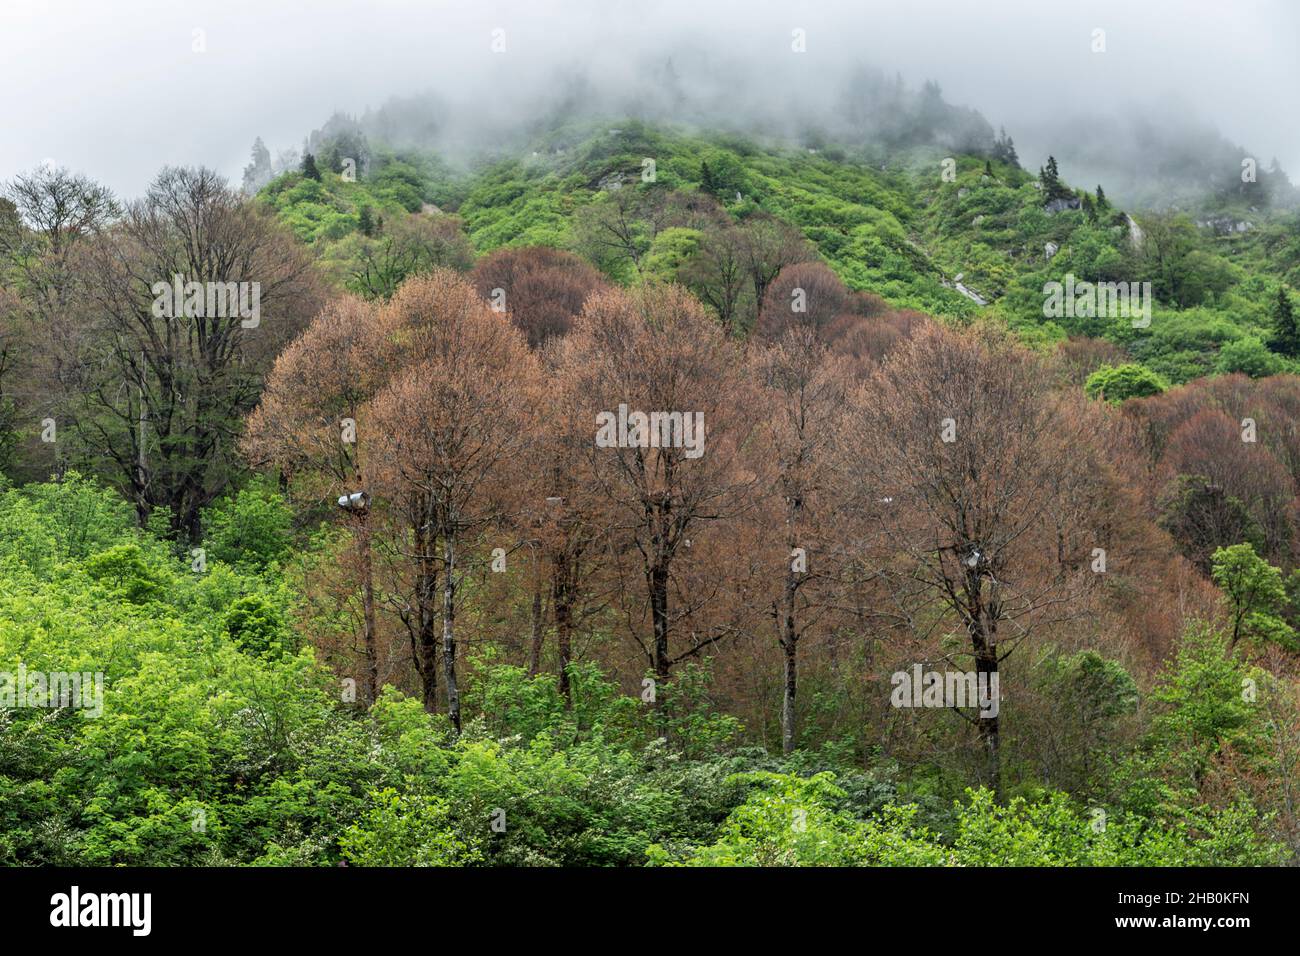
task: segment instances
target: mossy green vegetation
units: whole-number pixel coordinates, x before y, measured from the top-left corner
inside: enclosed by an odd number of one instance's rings
[[[1028,343],[1048,349],[1072,335],[1104,339],[1121,348],[1129,360],[1174,385],[1205,375],[1241,371],[1255,377],[1297,370],[1296,357],[1272,346],[1277,295],[1294,293],[1300,261],[1294,212],[1257,210],[1224,233],[1222,211],[1198,224],[1191,214],[1118,210],[1100,187],[1076,190],[1057,179],[1049,183],[1005,160],[908,146],[886,154],[875,148],[779,143],[625,120],[561,124],[510,156],[485,157],[458,167],[432,154],[377,148],[369,168],[354,183],[326,170],[319,183],[291,171],[264,188],[260,195],[346,286],[367,295],[373,290],[354,279],[364,248],[408,217],[455,215],[472,252],[431,257],[421,268],[458,263],[504,246],[547,246],[578,251],[621,284],[668,277],[699,251],[679,225],[660,233],[649,214],[628,215],[629,241],[646,260],[606,259],[584,237],[584,228],[609,204],[633,205],[624,193],[708,195],[737,222],[762,212],[795,226],[850,289],[878,295],[891,305],[968,323],[981,315],[1005,323]],[[1081,282],[1151,284],[1151,321],[1135,326],[1127,315],[1047,316],[1045,286],[1069,275]]]
[[[553,676],[493,662],[492,644],[485,645],[466,685],[467,726],[461,735],[395,686],[367,710],[351,700],[290,625],[300,607],[301,574],[332,546],[313,534],[295,543],[303,558],[285,561],[283,502],[274,491],[258,485],[213,509],[210,556],[202,572],[170,544],[136,528],[118,496],[73,473],[63,481],[0,492],[0,563],[8,585],[0,599],[0,658],[29,669],[105,668],[103,714],[93,717],[74,708],[0,708],[0,863],[8,865],[646,865],[1261,865],[1287,859],[1248,781],[1279,774],[1271,710],[1283,703],[1267,674],[1228,654],[1225,637],[1208,630],[1192,632],[1153,686],[1141,692],[1122,666],[1091,652],[1044,661],[1044,687],[1088,718],[1078,754],[1092,754],[1087,791],[1070,792],[1028,777],[1001,803],[986,789],[964,791],[956,775],[869,756],[865,762],[832,742],[779,759],[747,740],[746,728],[709,705],[707,666],[684,670],[657,711],[615,685],[590,662],[571,666],[572,704],[566,707]],[[1230,763],[1239,783],[1205,804],[1203,784]],[[1244,681],[1255,682],[1266,708],[1242,700]],[[1141,722],[1127,739],[1116,721]],[[223,559],[235,539],[244,560]]]

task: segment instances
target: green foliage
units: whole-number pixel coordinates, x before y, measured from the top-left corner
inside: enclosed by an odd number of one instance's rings
[[[719,830],[719,841],[709,846],[694,848],[676,858],[658,843],[648,850],[649,862],[656,865],[726,866],[829,866],[884,865],[902,866],[943,865],[948,855],[932,834],[914,823],[917,807],[887,807],[877,820],[862,821],[839,809],[847,793],[834,785],[835,774],[825,772],[806,777],[765,772],[738,775],[732,780],[753,788],[744,803],[730,814]]]
[[[282,653],[289,636],[280,613],[266,598],[257,593],[237,599],[230,607],[223,619],[223,631],[227,638],[244,651],[258,656]]]
[[[374,290],[353,278],[366,252],[360,240],[377,241],[386,225],[431,203],[462,217],[472,248],[481,254],[505,245],[574,248],[619,283],[674,277],[696,252],[690,235],[699,222],[662,228],[636,214],[623,224],[638,264],[590,240],[592,225],[619,195],[709,194],[737,221],[761,210],[797,227],[850,288],[880,295],[893,305],[966,320],[984,311],[1001,318],[1029,343],[1049,343],[1069,335],[1103,336],[1122,345],[1151,372],[1174,384],[1220,371],[1274,374],[1287,366],[1260,354],[1257,338],[1282,357],[1300,355],[1278,337],[1280,300],[1278,278],[1300,280],[1300,259],[1286,230],[1270,223],[1227,244],[1214,240],[1185,214],[1148,214],[1137,227],[1098,190],[1095,197],[1071,189],[1050,159],[1038,181],[1020,169],[1009,137],[994,138],[993,156],[957,155],[957,181],[947,183],[933,173],[938,155],[920,146],[882,159],[876,152],[817,143],[818,149],[797,150],[628,120],[611,129],[604,123],[573,123],[552,129],[519,156],[484,162],[461,174],[428,152],[395,154],[377,146],[367,179],[349,184],[326,170],[319,183],[295,173],[280,177],[261,192],[303,241],[311,242],[339,283],[369,296]],[[1150,327],[1134,329],[1128,318],[1044,319],[1042,286],[1068,273],[1089,282],[1152,283],[1155,301]],[[993,303],[983,309],[956,290],[950,277],[960,274],[964,285]],[[1048,213],[1043,204],[1083,196],[1085,208]],[[656,157],[655,182],[641,182],[645,156]],[[1059,250],[1050,260],[1043,252],[1049,242]]]
[[[312,153],[308,152],[303,155],[300,166],[300,171],[306,179],[318,182],[321,180],[321,174],[316,164],[315,159]]]
[[[1225,344],[1220,350],[1213,370],[1219,374],[1243,373],[1253,378],[1257,378],[1281,373],[1286,370],[1286,363],[1268,349],[1260,338],[1253,336],[1247,336]]]
[[[1216,549],[1212,557],[1212,579],[1223,589],[1231,617],[1231,644],[1235,645],[1239,639],[1248,638],[1276,642],[1288,647],[1296,647],[1296,634],[1282,616],[1288,601],[1281,570],[1260,557],[1249,542]]]
[[[1230,749],[1246,754],[1257,753],[1265,737],[1262,725],[1264,717],[1249,689],[1259,683],[1259,674],[1231,655],[1227,640],[1208,627],[1195,627],[1186,635],[1177,655],[1161,674],[1151,698],[1161,707],[1152,722],[1149,743],[1161,776],[1175,789],[1171,793],[1199,784],[1212,760]]]
[[[1161,376],[1140,364],[1128,363],[1117,366],[1103,365],[1089,376],[1084,386],[1085,394],[1094,399],[1103,398],[1110,403],[1117,404],[1129,398],[1142,397],[1158,394],[1168,389],[1168,382]]]
[[[1269,346],[1276,352],[1290,358],[1300,358],[1300,326],[1297,322],[1293,305],[1285,287],[1279,285],[1276,302],[1271,313],[1272,323],[1272,333],[1269,339]]]
[[[74,475],[62,484],[37,485],[0,494],[0,558],[9,586],[0,597],[0,667],[104,673],[103,714],[44,709],[0,710],[0,863],[84,865],[642,865],[1257,865],[1286,859],[1247,793],[1213,805],[1197,789],[1229,754],[1265,774],[1271,750],[1264,712],[1242,694],[1243,680],[1264,677],[1234,658],[1214,632],[1192,633],[1151,696],[1156,712],[1141,746],[1095,794],[1109,817],[1099,830],[1093,808],[1062,792],[1028,792],[1002,804],[980,790],[947,807],[888,763],[854,770],[854,752],[831,745],[781,758],[737,745],[740,726],[713,703],[708,663],[680,668],[652,706],[624,693],[591,662],[570,666],[571,702],[561,698],[555,678],[482,659],[466,673],[464,733],[390,686],[367,714],[340,700],[336,682],[305,652],[295,654],[279,557],[242,564],[214,560],[203,574],[173,555],[169,544],[137,531],[112,494]],[[1110,744],[1118,722],[1133,719],[1137,694],[1133,679],[1114,661],[1083,652],[1046,658],[1040,669],[1074,735],[1056,742],[1082,756],[1095,783],[1120,756]],[[257,517],[279,512],[274,491],[256,482],[217,508],[231,519],[217,528],[274,528],[247,541],[276,541],[284,523]],[[310,544],[328,562],[332,538]],[[1244,562],[1275,585],[1273,570]]]
[[[1095,651],[1087,650],[1070,655],[1048,652],[1035,667],[1035,681],[1040,694],[1051,703],[1050,718],[1042,725],[1033,725],[1024,730],[1037,759],[1045,768],[1044,774],[1058,786],[1080,795],[1088,795],[1104,790],[1105,771],[1131,745],[1139,699],[1138,683],[1118,661],[1107,659]]]
[[[82,565],[89,577],[105,586],[116,596],[133,604],[144,604],[163,597],[169,577],[152,568],[146,561],[140,546],[134,542],[113,547],[87,559]]]
[[[700,230],[676,227],[661,231],[651,243],[642,263],[642,274],[647,277],[669,282],[677,281],[680,270],[690,261],[699,248],[701,237]]]
[[[287,501],[275,488],[269,478],[259,475],[242,488],[218,502],[206,511],[203,522],[206,533],[204,544],[209,558],[235,565],[244,565],[259,571],[283,559],[292,547],[293,512]]]
[[[464,732],[390,685],[369,711],[340,700],[337,677],[315,659],[354,634],[350,606],[330,607],[313,589],[349,542],[338,528],[296,537],[293,511],[268,478],[256,478],[206,509],[207,572],[197,573],[161,534],[168,516],[156,512],[143,532],[119,495],[69,471],[61,481],[0,490],[0,665],[105,673],[104,714],[0,709],[0,864],[119,865],[880,865],[1256,865],[1286,861],[1256,782],[1284,776],[1279,724],[1261,704],[1282,698],[1240,655],[1294,646],[1300,571],[1288,578],[1258,555],[1265,533],[1243,505],[1201,476],[1180,476],[1161,505],[1163,524],[1224,591],[1230,633],[1194,627],[1155,683],[1094,651],[1045,650],[1033,658],[1032,690],[1042,714],[1008,706],[1011,794],[972,790],[952,767],[879,755],[874,717],[846,706],[839,685],[812,667],[800,675],[801,750],[786,759],[755,745],[765,734],[726,713],[735,684],[715,688],[708,662],[679,664],[651,707],[588,661],[570,664],[568,700],[554,675],[503,664],[496,636],[518,622],[475,620],[473,576],[465,584],[474,658],[463,670]],[[1100,367],[1084,385],[1087,395],[1117,403],[1213,372],[1266,376],[1290,369],[1300,350],[1287,284],[1300,280],[1300,252],[1289,220],[1220,243],[1180,215],[1142,217],[1142,236],[1104,197],[1072,191],[1050,159],[1037,188],[1003,133],[991,156],[958,154],[955,183],[935,174],[940,155],[925,146],[889,154],[813,141],[798,150],[632,122],[557,128],[518,156],[479,162],[461,174],[429,154],[396,151],[337,130],[258,194],[343,289],[384,300],[408,277],[438,266],[468,269],[475,255],[509,244],[576,248],[618,282],[689,279],[712,238],[769,215],[794,227],[850,288],[957,321],[993,317],[1036,346],[1081,333],[1119,344],[1133,362]],[[1156,298],[1150,328],[1135,328],[1128,317],[1043,317],[1043,285],[1069,272],[1086,282],[1152,282]],[[1196,517],[1212,505],[1223,521],[1210,545]],[[954,288],[956,276],[994,304],[982,308]],[[590,241],[612,222],[627,232],[613,245]],[[1078,196],[1083,208],[1048,212],[1044,202]],[[360,181],[342,178],[343,158],[358,158]],[[641,181],[643,157],[656,157],[655,182]],[[927,726],[921,744],[959,740]],[[1055,752],[1034,765],[1032,746]],[[401,601],[382,594],[382,616]],[[590,640],[609,639],[598,621]]]
[[[780,774],[752,774],[742,778],[758,786],[723,823],[717,843],[674,854],[658,844],[648,850],[651,865],[734,866],[1192,866],[1219,860],[1224,865],[1271,865],[1283,859],[1282,848],[1258,836],[1253,808],[1239,804],[1221,813],[1190,812],[1172,817],[1162,829],[1148,828],[1142,820],[1120,812],[1108,815],[1101,807],[1086,813],[1063,792],[1050,792],[1030,801],[1022,796],[1000,805],[988,789],[969,790],[955,808],[954,837],[949,841],[917,824],[917,805],[890,805],[868,820],[857,819],[835,806],[845,795],[834,784],[833,773],[804,778]]]
[[[340,840],[343,859],[354,864],[364,866],[464,866],[479,862],[482,858],[475,839],[458,835],[452,827],[450,811],[447,802],[431,796],[399,794],[390,787],[370,794],[370,804],[359,822],[348,827]]]
[[[140,864],[173,865],[250,858],[264,848],[245,844],[275,827],[234,827],[231,819],[249,821],[283,785],[282,777],[315,760],[311,753],[329,738],[322,730],[333,710],[323,692],[323,676],[308,657],[252,658],[240,653],[224,632],[228,610],[243,592],[274,604],[262,583],[217,566],[202,576],[173,559],[169,546],[136,532],[114,496],[80,479],[8,492],[0,500],[0,525],[15,531],[0,556],[10,586],[0,598],[0,669],[10,670],[20,660],[31,670],[103,673],[103,713],[23,710],[5,714],[0,752],[16,747],[17,759],[0,765],[0,789],[14,797],[0,851],[6,862],[76,862],[86,865]]]

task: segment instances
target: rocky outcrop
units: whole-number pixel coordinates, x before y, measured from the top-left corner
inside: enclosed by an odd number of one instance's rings
[[[1077,210],[1081,208],[1081,201],[1076,197],[1054,199],[1045,204],[1044,209],[1049,214],[1055,214],[1067,210]]]
[[[1136,249],[1140,248],[1144,239],[1144,232],[1136,221],[1129,215],[1125,213],[1125,217],[1127,224],[1129,241],[1132,248]]]
[[[1229,216],[1220,216],[1209,219],[1196,221],[1197,226],[1203,229],[1209,229],[1217,236],[1223,236],[1248,232],[1254,228],[1253,222],[1246,220],[1238,220]]]
[[[988,300],[983,297],[978,293],[964,285],[961,280],[963,279],[965,273],[958,273],[950,283],[947,279],[941,280],[941,284],[948,288],[952,288],[977,304],[983,306],[988,304]]]

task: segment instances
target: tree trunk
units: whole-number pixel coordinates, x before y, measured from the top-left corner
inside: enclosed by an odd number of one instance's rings
[[[977,602],[971,624],[971,632],[976,668],[977,687],[982,677],[991,694],[994,687],[994,679],[998,674],[999,665],[997,651],[995,626],[988,618],[987,612],[981,601]],[[1000,797],[1001,791],[1000,762],[1000,738],[999,717],[996,713],[988,717],[981,713],[977,715],[977,731],[984,762],[984,772],[987,785]]]
[[[426,712],[432,714],[438,711],[438,672],[441,665],[438,636],[436,627],[437,571],[434,550],[436,542],[427,531],[417,528],[415,540],[415,549],[418,556],[418,576],[416,584],[416,597],[418,621],[416,666],[422,681],[423,703]]]
[[[797,541],[796,527],[802,510],[801,500],[796,497],[789,497],[787,520],[788,533],[787,544],[787,560],[789,564],[786,571],[782,607],[780,643],[784,651],[784,681],[782,715],[782,739],[783,753],[789,755],[794,751],[796,735],[797,645],[799,634],[796,624],[796,599],[800,582],[798,575],[805,572],[797,571],[793,562]]]
[[[541,585],[536,583],[533,590],[531,610],[531,638],[529,672],[529,677],[536,677],[540,670],[540,661],[543,644],[544,634],[542,626],[542,602]]]
[[[461,708],[456,673],[456,644],[454,628],[455,608],[455,545],[453,535],[449,533],[444,536],[443,629],[443,660],[447,699],[448,715],[457,734],[461,731]]]
[[[363,510],[357,514],[356,539],[361,566],[363,609],[363,638],[367,669],[367,703],[372,704],[377,700],[379,692],[379,666],[375,620],[374,592],[372,564],[372,546],[368,511]]]
[[[987,782],[996,795],[1001,795],[1000,765],[1000,740],[999,719],[998,715],[986,716],[979,714],[978,719],[978,735],[983,753]],[[976,659],[977,682],[983,674],[990,688],[993,688],[992,677],[998,673],[998,663],[995,656],[986,656],[978,655]]]
[[[138,430],[137,435],[137,467],[136,476],[137,500],[136,504],[138,523],[141,528],[146,527],[149,515],[147,500],[148,478],[148,464],[146,448],[146,429],[148,419],[144,381],[143,377],[144,357],[142,352],[141,359],[141,374],[138,382],[139,396]]]
[[[967,625],[970,629],[971,647],[974,651],[976,686],[982,677],[991,693],[993,688],[993,679],[997,674],[997,644],[996,615],[992,615],[988,605],[996,604],[996,583],[993,587],[993,597],[985,596],[983,575],[977,570],[966,575]],[[1002,763],[997,713],[987,717],[979,713],[976,717],[976,728],[984,760],[984,781],[997,797],[1002,795]]]
[[[654,668],[657,681],[663,683],[667,681],[670,673],[668,603],[668,566],[662,562],[655,565],[650,569],[649,578],[650,597],[654,636]]]
[[[571,659],[572,613],[572,590],[569,565],[567,555],[562,554],[557,557],[553,582],[552,602],[556,627],[557,645],[559,656],[559,686],[567,710],[572,708],[571,691],[568,669]]]
[[[784,690],[782,712],[782,737],[783,753],[789,756],[795,749],[796,730],[795,717],[795,703],[797,683],[797,669],[796,654],[797,638],[792,632],[792,626],[784,640]],[[788,618],[788,624],[793,625],[793,620]]]

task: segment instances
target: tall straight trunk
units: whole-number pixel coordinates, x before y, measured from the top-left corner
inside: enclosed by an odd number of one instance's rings
[[[416,667],[422,682],[422,699],[425,710],[431,714],[438,711],[438,672],[441,665],[437,627],[437,604],[438,574],[434,549],[437,541],[427,531],[428,524],[416,529],[414,547],[419,560],[416,585],[417,625]]]
[[[144,375],[144,354],[141,353],[141,370],[138,382],[139,405],[137,441],[138,446],[136,468],[137,506],[138,523],[142,527],[146,526],[149,515],[147,502],[148,474],[148,464],[146,446],[147,435],[146,430],[148,418],[146,402]]]
[[[997,715],[985,716],[981,713],[978,717],[978,736],[983,753],[987,783],[996,794],[1001,795],[1000,761],[1000,736],[999,719]],[[977,681],[983,676],[989,683],[984,686],[993,687],[992,678],[999,672],[995,649],[993,654],[977,651],[976,660]]]
[[[787,573],[783,605],[783,612],[781,624],[781,642],[784,652],[784,682],[782,716],[782,742],[784,754],[790,754],[795,750],[796,728],[795,706],[797,687],[797,644],[799,636],[795,618],[795,600],[797,584],[794,570]]]
[[[780,642],[784,652],[784,680],[782,714],[782,745],[784,754],[791,754],[795,748],[796,733],[797,647],[799,632],[796,621],[796,599],[800,583],[799,574],[807,571],[797,571],[792,559],[798,544],[797,528],[802,509],[801,498],[792,495],[787,497],[787,567],[782,598],[782,618],[780,624]]]
[[[967,581],[967,593],[972,598],[968,606],[968,622],[976,668],[977,687],[982,677],[986,687],[992,689],[999,670],[995,625],[989,614],[982,587],[982,580],[978,574],[970,574]],[[997,713],[987,716],[981,712],[977,718],[977,734],[982,752],[986,782],[996,795],[1001,796],[1000,751],[1000,727]]]
[[[654,667],[657,681],[663,683],[668,680],[670,671],[668,603],[668,567],[665,561],[661,560],[650,569],[648,578],[654,637]]]
[[[567,709],[572,708],[571,691],[568,669],[571,659],[572,619],[572,589],[568,556],[562,552],[557,558],[553,580],[552,604],[556,627],[557,647],[559,658],[559,687]]]
[[[543,646],[544,634],[542,623],[542,596],[540,583],[535,583],[532,596],[531,611],[531,637],[529,665],[529,677],[535,677],[539,673],[541,664],[541,654]]]
[[[357,514],[356,538],[361,566],[363,609],[363,638],[367,669],[367,702],[372,704],[377,700],[379,692],[379,667],[377,643],[372,562],[372,546],[368,510],[362,510]]]
[[[797,666],[795,645],[793,640],[785,646],[784,675],[784,691],[782,713],[782,736],[783,754],[790,755],[795,749],[796,732],[795,717],[795,703],[797,679]]]
[[[456,671],[456,644],[454,627],[455,613],[455,546],[454,533],[446,533],[444,537],[443,630],[443,661],[447,700],[447,712],[457,735],[461,729],[461,710]]]

